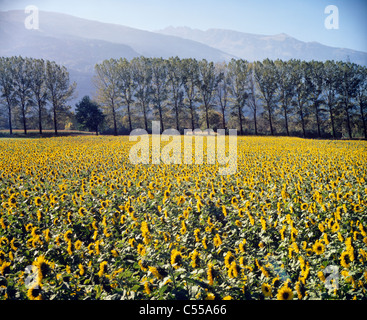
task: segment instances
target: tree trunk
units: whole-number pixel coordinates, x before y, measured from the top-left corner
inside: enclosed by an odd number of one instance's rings
[[[332,134],[334,139],[336,138],[336,134],[334,122],[334,118],[332,110],[332,106],[330,104],[328,105],[329,109],[330,117],[332,128]]]
[[[163,118],[161,105],[159,103],[158,107],[160,120],[160,129],[162,133],[164,130]]]
[[[273,136],[274,136],[273,126],[272,124],[272,120],[270,106],[268,103],[268,110],[269,120],[269,124],[272,137]]]
[[[13,132],[12,127],[12,122],[11,118],[12,116],[11,109],[11,105],[9,101],[8,102],[8,106],[9,122],[9,132],[12,136]]]
[[[26,118],[25,115],[25,107],[22,103],[22,116],[23,120],[22,118],[23,122],[24,134],[27,134]]]
[[[238,110],[240,128],[240,134],[242,137],[243,133],[243,129],[242,120],[242,115],[241,108],[239,105]]]
[[[57,127],[57,123],[56,110],[56,106],[55,104],[53,109],[54,119],[54,125],[55,135],[58,135]]]
[[[360,109],[362,120],[364,132],[364,138],[367,139],[367,130],[365,118],[363,110],[363,105],[361,101],[360,104]]]
[[[190,99],[190,106],[191,120],[192,130],[196,129],[195,128],[194,121],[194,112],[192,102]]]
[[[256,107],[254,110],[254,123],[255,135],[259,134],[257,132],[257,122],[256,111]]]
[[[128,111],[128,115],[129,125],[130,133],[132,130],[132,126],[131,113],[130,108],[130,104],[128,101],[127,107]]]
[[[287,112],[287,108],[285,105],[284,110],[285,120],[285,124],[287,136],[291,135],[289,133],[288,118]]]
[[[39,121],[39,132],[41,136],[42,134],[42,111],[40,101],[38,105],[39,109],[38,111]]]
[[[222,121],[223,129],[226,129],[225,113],[225,110],[226,109],[222,108]]]
[[[143,106],[143,110],[144,120],[145,129],[148,133],[148,123],[147,119],[146,110],[145,103],[143,103],[142,106]]]
[[[318,103],[315,103],[315,112],[317,124],[318,134],[319,139],[321,136],[321,132],[320,123],[318,109],[319,111],[318,107]]]
[[[305,125],[304,121],[303,108],[302,104],[300,104],[300,110],[301,122],[302,126],[303,138],[307,137],[306,136]]]
[[[348,109],[348,104],[347,106],[346,104],[345,109],[347,120],[347,126],[349,137],[350,138],[352,138],[352,131],[350,121],[350,117]]]
[[[116,114],[115,109],[113,104],[112,106],[113,119],[114,129],[114,135],[117,136],[117,125],[116,118]]]
[[[179,117],[178,106],[178,102],[176,99],[175,103],[175,107],[176,123],[176,130],[179,131]]]
[[[206,117],[207,129],[209,129],[209,120],[208,111],[208,107],[209,106],[205,105]]]

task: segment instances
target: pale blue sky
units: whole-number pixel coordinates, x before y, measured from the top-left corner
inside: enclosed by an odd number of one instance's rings
[[[211,28],[221,28],[260,34],[270,34],[286,33],[302,41],[315,41],[331,46],[348,48],[367,52],[367,0],[119,0],[61,0],[0,0],[0,10],[24,9],[27,5],[36,5],[40,10],[60,12],[74,15],[79,17],[118,24],[151,31],[162,29],[168,26],[186,26],[205,30]],[[324,12],[327,5],[336,5],[339,10],[339,29],[325,29],[324,22],[327,16]]]

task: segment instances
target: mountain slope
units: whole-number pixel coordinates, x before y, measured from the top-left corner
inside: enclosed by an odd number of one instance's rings
[[[7,12],[0,12],[0,20],[4,27],[17,29],[16,35],[22,34],[27,36],[31,33],[40,37],[46,36],[61,39],[79,39],[100,40],[115,44],[123,44],[133,50],[139,55],[144,55],[148,57],[161,57],[166,58],[178,55],[183,58],[190,57],[200,59],[204,58],[215,61],[229,60],[232,56],[204,44],[178,37],[160,34],[119,25],[106,23],[78,18],[69,15],[51,12],[39,11],[39,30],[29,30],[25,29],[24,24],[25,13],[21,11],[9,11]]]
[[[200,42],[229,53],[238,57],[246,59],[250,61],[261,60],[266,58],[273,59],[281,59],[286,60],[294,58],[308,61],[311,60],[318,60],[322,61],[329,60],[345,60],[350,59],[350,61],[363,65],[367,65],[367,53],[349,49],[329,47],[316,42],[304,42],[284,34],[272,35],[259,35],[221,29],[209,29],[206,31],[184,27],[169,27],[162,30],[156,31],[163,34],[176,36]]]
[[[52,60],[67,67],[70,72],[71,79],[78,83],[78,100],[85,95],[93,96],[95,92],[92,82],[95,64],[101,62],[105,59],[124,57],[128,59],[142,55],[149,57],[159,57],[168,58],[172,56],[178,56],[182,58],[190,57],[215,61],[230,60],[233,56],[201,43],[172,36],[164,35],[114,24],[103,23],[79,18],[64,14],[39,11],[39,30],[29,30],[24,27],[24,20],[27,15],[22,11],[16,10],[6,12],[0,12],[0,56],[20,55],[30,57]]]

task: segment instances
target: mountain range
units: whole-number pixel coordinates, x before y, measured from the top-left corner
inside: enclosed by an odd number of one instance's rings
[[[329,60],[340,60],[344,61],[348,59],[352,62],[363,65],[367,65],[367,53],[344,48],[336,48],[324,45],[317,42],[304,42],[296,39],[284,33],[273,35],[263,35],[253,34],[222,29],[209,29],[205,31],[183,27],[170,27],[156,32],[163,34],[175,36],[196,41],[226,52],[237,57],[246,59],[250,61],[262,60],[266,58],[287,60],[292,59],[298,59],[307,61],[314,60],[318,60],[322,61]]]
[[[71,80],[77,82],[77,97],[73,104],[85,95],[94,96],[95,90],[92,82],[95,64],[101,62],[105,59],[124,57],[131,59],[138,56],[157,57],[168,58],[174,56],[186,58],[206,59],[212,61],[228,61],[233,58],[240,58],[252,61],[266,58],[287,60],[293,58],[305,60],[348,60],[363,65],[367,65],[367,53],[349,49],[329,47],[316,42],[302,42],[285,34],[271,35],[259,35],[220,29],[210,29],[205,31],[183,27],[169,27],[165,29],[152,32],[115,24],[98,22],[60,13],[39,11],[39,29],[26,29],[24,22],[27,15],[22,10],[0,11],[0,56],[11,56],[15,55],[52,60],[67,67],[70,73]]]

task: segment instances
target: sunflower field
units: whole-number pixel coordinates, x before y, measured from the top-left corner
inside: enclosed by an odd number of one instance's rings
[[[80,136],[37,139],[0,139],[0,299],[135,299],[229,299],[238,300],[261,299],[367,299],[367,143],[363,141],[333,141],[278,137],[238,137],[237,173],[226,176],[218,175],[218,164],[130,164],[129,151],[134,143],[128,137]]]

